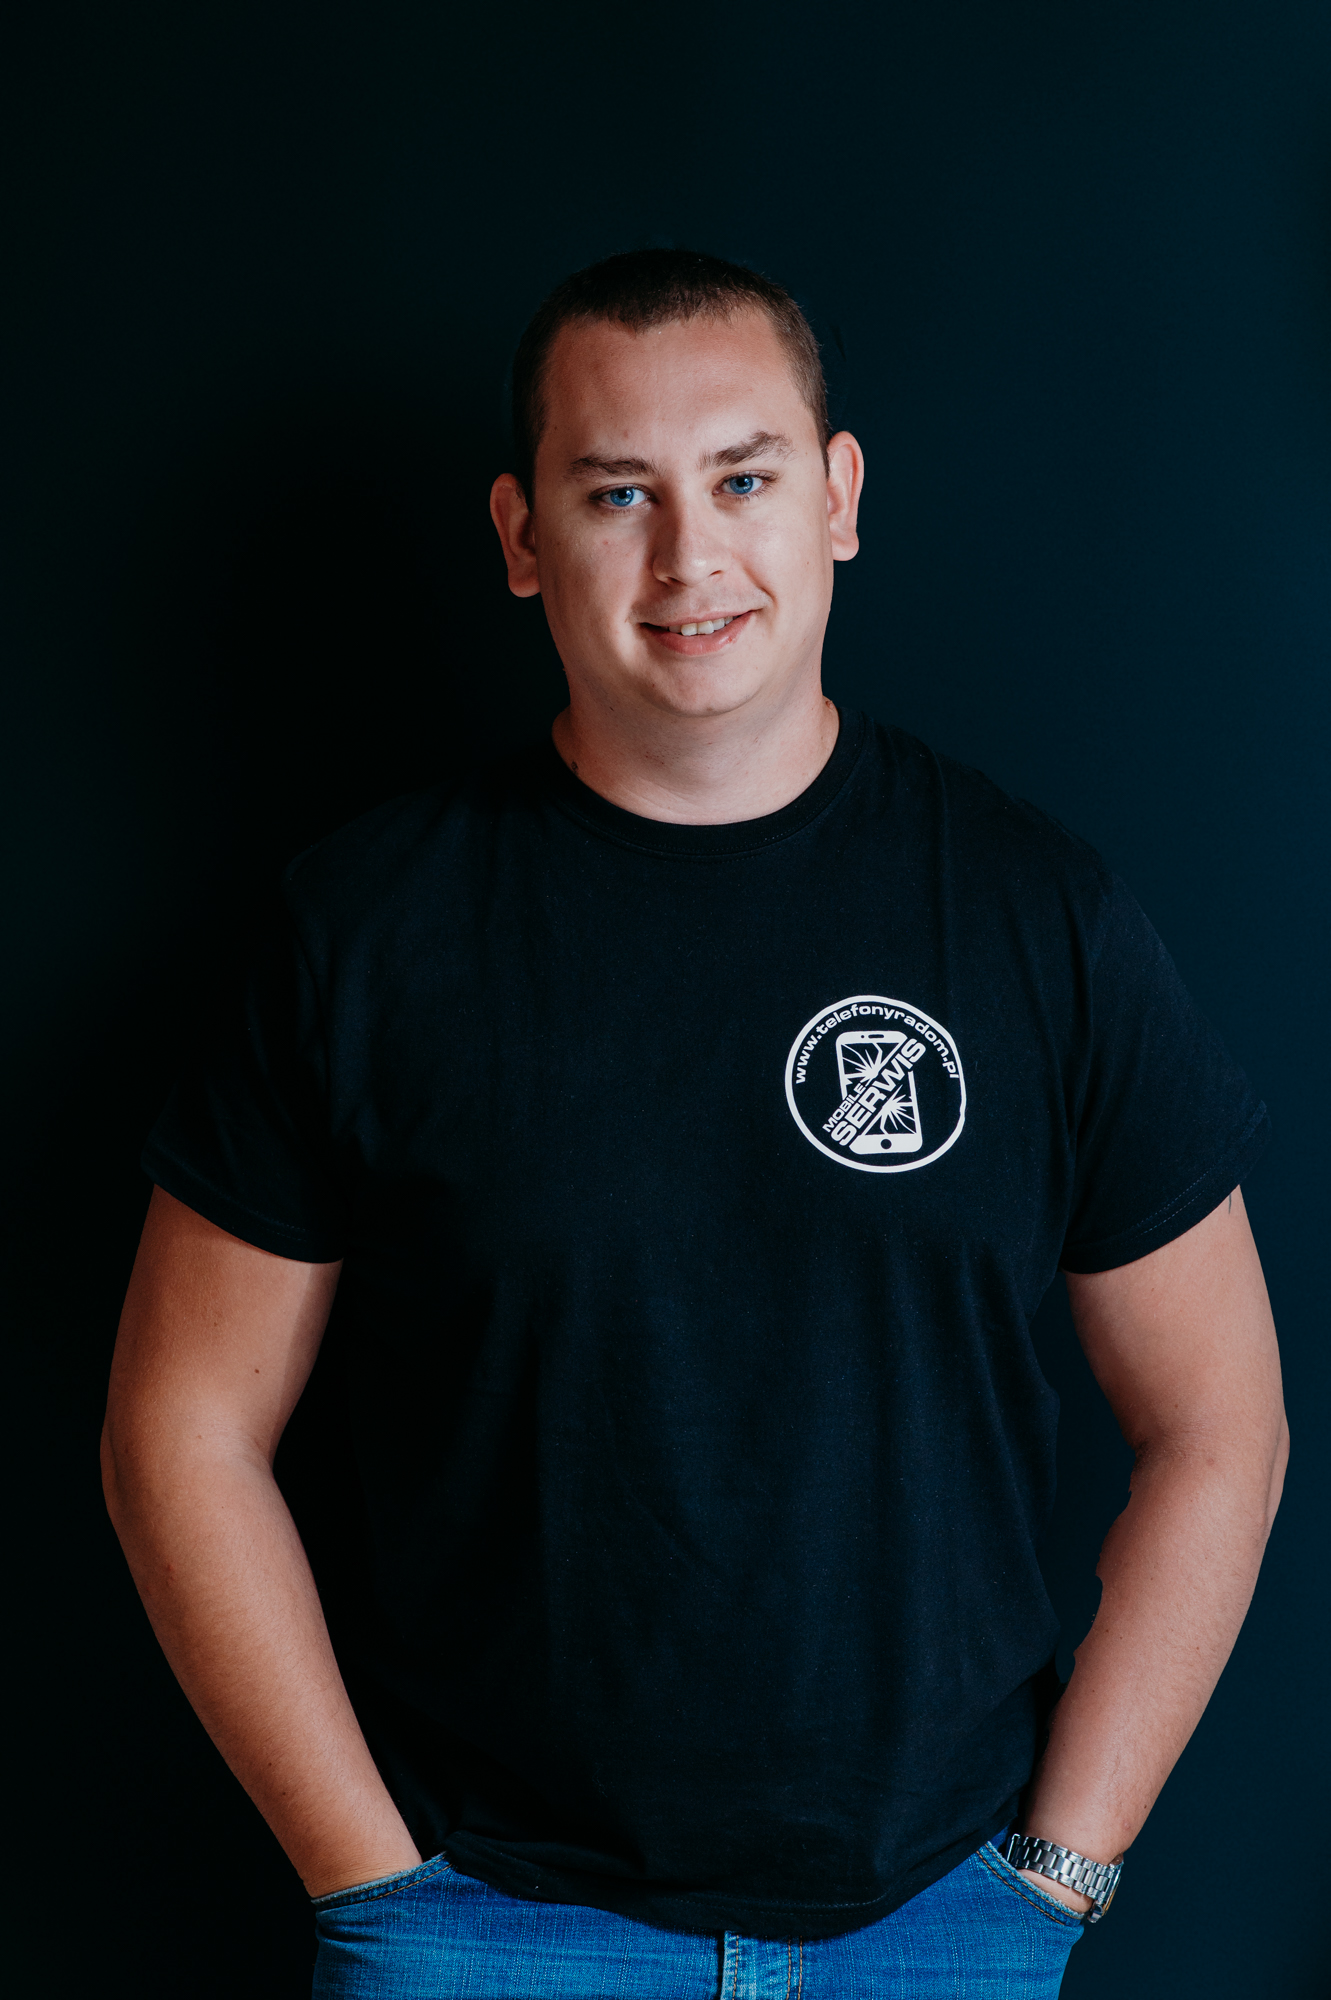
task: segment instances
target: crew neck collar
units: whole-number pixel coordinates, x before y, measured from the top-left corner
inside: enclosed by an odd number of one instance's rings
[[[714,858],[762,851],[805,829],[834,801],[856,764],[866,738],[866,720],[861,712],[838,708],[840,727],[831,755],[809,787],[777,812],[754,819],[720,824],[685,824],[646,818],[627,811],[593,791],[567,769],[551,741],[545,745],[548,782],[557,806],[582,824],[620,844],[643,851],[683,858]]]

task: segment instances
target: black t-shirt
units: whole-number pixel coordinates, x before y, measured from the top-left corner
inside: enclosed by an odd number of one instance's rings
[[[389,804],[301,856],[285,877],[284,915],[230,1031],[212,1039],[179,1087],[144,1156],[153,1180],[225,1229],[280,1256],[346,1262],[319,1369],[342,1428],[336,1479],[343,1526],[321,1559],[340,1655],[371,1746],[420,1846],[508,1893],[601,1906],[671,1927],[816,1937],[872,1922],[942,1875],[1011,1817],[1036,1755],[1057,1629],[1034,1552],[1053,1494],[1056,1403],[1033,1354],[1028,1325],[1058,1266],[1090,1272],[1142,1257],[1198,1222],[1236,1184],[1266,1143],[1266,1114],[1189,998],[1152,928],[1091,849],[1039,812],[903,734],[846,714],[832,759],[804,795],[768,818],[717,827],[643,821],[581,786],[547,745],[486,774]]]

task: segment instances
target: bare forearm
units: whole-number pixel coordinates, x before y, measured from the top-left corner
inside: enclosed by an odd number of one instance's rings
[[[420,1856],[367,1750],[332,1651],[313,1577],[290,1514],[262,1456],[191,1441],[191,1448],[137,1450],[104,1448],[108,1505],[153,1627],[178,1680],[219,1750],[266,1819],[311,1893],[317,1895],[413,1864]]]
[[[1129,1506],[1110,1529],[1099,1565],[1103,1599],[1090,1632],[1078,1651],[1074,1674],[1055,1711],[1049,1742],[1028,1801],[1025,1829],[1098,1860],[1114,1860],[1134,1839],[1206,1706],[1242,1623],[1255,1584],[1283,1465],[1282,1449],[1274,1480],[1269,1459],[1247,1447],[1223,1450],[1199,1444],[1139,1460]]]

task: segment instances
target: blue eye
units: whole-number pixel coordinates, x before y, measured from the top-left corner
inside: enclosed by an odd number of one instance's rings
[[[725,489],[738,497],[747,497],[758,490],[760,481],[758,475],[745,475],[732,475],[724,483]]]
[[[601,496],[610,506],[622,511],[632,507],[636,499],[644,490],[634,486],[623,486],[611,490]]]

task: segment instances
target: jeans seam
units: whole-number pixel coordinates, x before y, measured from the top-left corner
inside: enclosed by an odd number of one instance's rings
[[[1013,1880],[989,1863],[982,1848],[975,1856],[993,1877],[1024,1900],[1057,1927],[1081,1929],[1084,1920],[1069,1908],[1065,1916],[1059,1913],[1062,1906],[1055,1904],[1055,1899],[1038,1896],[1019,1876]]]

